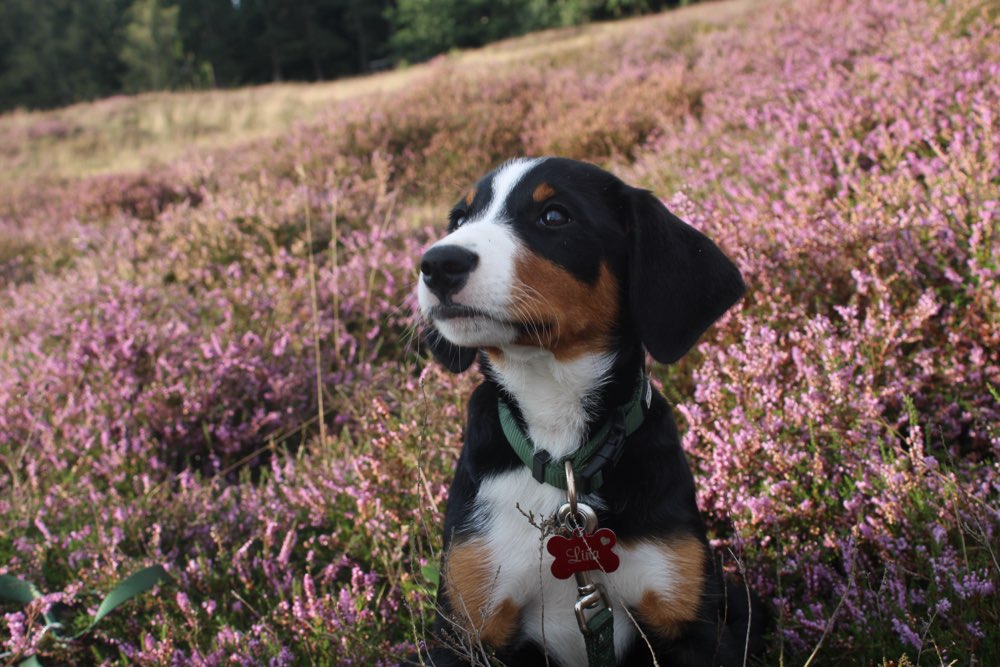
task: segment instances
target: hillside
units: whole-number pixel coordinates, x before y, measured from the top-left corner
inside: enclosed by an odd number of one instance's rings
[[[416,85],[447,63],[457,68],[507,66],[513,64],[577,59],[585,56],[596,43],[606,50],[638,28],[680,33],[723,25],[752,10],[752,0],[726,0],[637,19],[550,30],[500,42],[473,51],[457,51],[434,62],[366,76],[315,84],[287,83],[225,90],[120,96],[45,112],[0,114],[0,170],[10,178],[23,180],[46,176],[72,177],[148,169],[193,153],[225,147],[260,138],[281,136],[298,124],[315,122],[347,100],[366,99],[362,104],[378,107],[378,96]]]
[[[370,78],[327,84],[117,98],[51,112],[0,116],[0,549],[0,572],[33,582],[48,597],[30,607],[2,604],[0,660],[13,665],[34,654],[45,664],[392,664],[412,648],[431,623],[442,514],[473,374],[451,376],[428,360],[416,337],[412,295],[420,250],[442,227],[445,211],[470,182],[509,156],[555,154],[590,160],[660,195],[677,214],[711,236],[738,262],[750,289],[745,299],[678,366],[653,368],[656,382],[675,405],[719,560],[732,578],[745,577],[774,615],[767,664],[998,664],[1000,485],[1000,242],[997,221],[1000,204],[1000,6],[995,2],[731,1],[612,24],[540,33]],[[172,579],[104,618],[82,641],[65,642],[37,621],[43,604],[63,603],[80,631],[108,591],[135,570],[159,562]]]

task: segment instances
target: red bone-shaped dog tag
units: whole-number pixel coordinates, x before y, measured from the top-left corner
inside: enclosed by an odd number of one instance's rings
[[[615,533],[609,528],[601,528],[589,535],[573,535],[569,537],[559,535],[551,536],[546,545],[547,551],[555,557],[551,567],[551,572],[557,579],[566,579],[575,573],[593,570],[601,570],[605,572],[612,572],[619,568],[620,559],[612,550],[617,540]]]

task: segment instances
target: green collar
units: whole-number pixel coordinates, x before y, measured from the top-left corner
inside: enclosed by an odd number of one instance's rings
[[[554,461],[548,451],[537,447],[515,418],[506,402],[501,398],[498,402],[500,422],[506,439],[518,457],[532,472],[533,477],[538,481],[566,491],[567,486],[564,462],[567,458],[571,459],[577,489],[581,494],[595,491],[605,482],[605,476],[621,457],[625,438],[635,432],[643,422],[652,397],[652,390],[646,374],[641,371],[633,395],[628,403],[619,407],[611,421],[606,423],[581,447],[573,455]]]

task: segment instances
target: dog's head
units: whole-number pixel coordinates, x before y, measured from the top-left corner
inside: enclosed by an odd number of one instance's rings
[[[521,346],[545,348],[561,360],[570,360],[584,353],[613,351],[629,337],[640,341],[655,359],[666,364],[678,360],[708,327],[742,295],[744,288],[739,271],[712,241],[673,215],[648,191],[633,188],[594,165],[560,158],[513,159],[483,177],[452,209],[447,235],[428,249],[422,259],[418,295],[421,312],[430,324],[426,337],[435,357],[456,373],[472,364],[479,349],[502,351]]]

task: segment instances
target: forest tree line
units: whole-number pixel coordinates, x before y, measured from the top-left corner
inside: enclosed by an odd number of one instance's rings
[[[646,13],[688,2],[683,0],[1,0],[0,5],[0,111],[16,108],[49,108],[116,94],[155,90],[230,87],[280,81],[318,81],[367,72],[409,62],[418,62],[454,48],[467,48],[535,30]]]

